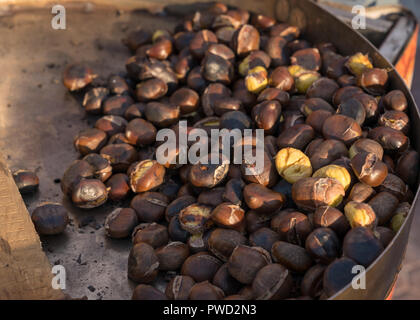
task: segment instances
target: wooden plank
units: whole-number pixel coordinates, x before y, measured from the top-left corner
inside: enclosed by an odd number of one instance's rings
[[[11,174],[4,160],[0,154],[0,299],[63,299],[64,295],[61,290],[56,290],[52,288],[51,283],[52,279],[51,266],[46,256],[42,250],[40,240],[31,221],[30,216],[21,197]]]

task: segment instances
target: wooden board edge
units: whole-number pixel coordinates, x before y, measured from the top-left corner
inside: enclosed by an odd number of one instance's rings
[[[5,162],[0,154],[0,300],[25,300],[64,299],[64,295],[61,290],[53,289],[52,284],[53,275],[51,266],[45,254],[42,250],[41,243],[22,198],[14,181],[12,175]]]

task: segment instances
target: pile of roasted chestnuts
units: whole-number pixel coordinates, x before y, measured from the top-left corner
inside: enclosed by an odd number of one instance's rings
[[[127,268],[128,278],[138,284],[133,293],[134,299],[324,299],[332,296],[352,280],[354,265],[369,266],[392,240],[408,213],[418,181],[419,154],[409,146],[410,122],[405,94],[388,86],[388,70],[375,68],[367,55],[359,52],[347,57],[340,54],[332,43],[311,43],[301,37],[297,27],[277,22],[270,17],[216,3],[206,10],[193,14],[173,30],[137,30],[129,33],[123,41],[133,55],[126,61],[126,75],[112,75],[106,85],[95,85],[95,72],[88,67],[74,64],[64,70],[64,84],[69,90],[84,93],[83,106],[87,113],[99,116],[94,127],[81,132],[75,137],[74,145],[81,155],[65,172],[61,182],[62,191],[78,208],[91,209],[112,201],[117,207],[104,222],[105,234],[112,238],[131,238],[132,245]],[[264,129],[264,171],[257,174],[244,174],[250,163],[188,164],[159,163],[156,159],[156,133],[163,128],[177,129],[180,120],[187,121],[188,129]],[[160,272],[168,282],[164,292],[153,286]],[[171,153],[176,158],[180,153],[176,147]],[[35,212],[34,219],[46,218]],[[58,214],[51,205],[47,209]],[[122,202],[130,206],[118,207]]]

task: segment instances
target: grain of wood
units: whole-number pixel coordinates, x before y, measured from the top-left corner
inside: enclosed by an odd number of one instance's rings
[[[12,177],[11,173],[8,169],[3,159],[0,154],[0,300],[13,299],[64,299],[64,294],[59,290],[53,289],[51,285],[52,278],[51,267],[47,258],[42,250],[41,243],[33,225],[27,210]]]

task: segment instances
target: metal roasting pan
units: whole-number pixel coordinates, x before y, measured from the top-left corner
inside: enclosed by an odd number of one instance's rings
[[[129,299],[135,284],[127,279],[126,267],[130,244],[130,240],[110,240],[104,235],[103,224],[105,217],[116,205],[109,204],[96,210],[85,211],[76,209],[62,195],[59,184],[53,180],[60,178],[67,167],[78,156],[72,145],[74,136],[81,130],[90,127],[95,121],[94,117],[86,116],[80,105],[81,97],[69,94],[62,84],[61,77],[63,69],[68,63],[81,62],[89,64],[105,80],[109,75],[125,71],[124,64],[130,54],[120,41],[127,32],[140,26],[150,30],[161,28],[173,29],[178,21],[189,12],[207,6],[202,1],[198,4],[190,0],[125,0],[116,2],[108,0],[86,2],[59,1],[66,9],[67,30],[52,30],[51,25],[51,8],[54,3],[47,1],[0,1],[0,151],[11,169],[24,168],[36,170],[40,178],[40,189],[35,195],[23,198],[30,212],[42,201],[62,202],[71,211],[72,223],[62,236],[41,238],[44,250],[51,264],[61,264],[66,268],[67,279],[65,292],[74,297],[86,296],[90,299]],[[324,41],[333,42],[342,54],[348,55],[359,51],[370,54],[375,66],[390,69],[391,87],[401,89],[408,98],[412,127],[416,131],[411,134],[411,142],[416,150],[420,150],[420,116],[410,91],[388,61],[363,37],[313,2],[306,0],[229,0],[224,3],[271,16],[298,26],[304,31],[304,37],[314,43]],[[417,192],[411,211],[403,226],[386,250],[366,271],[366,290],[354,290],[349,285],[330,299],[385,299],[397,278],[406,249],[410,228],[415,212],[419,210],[419,196]]]

